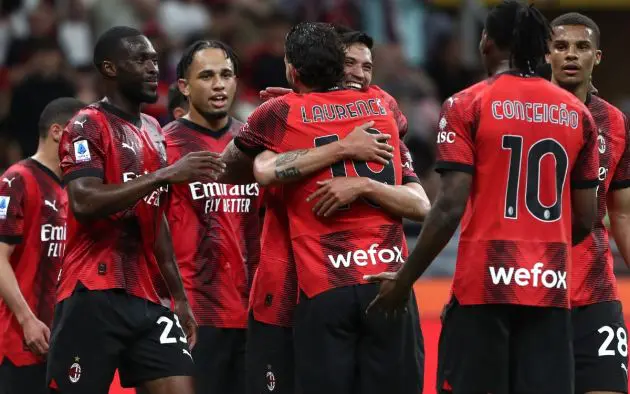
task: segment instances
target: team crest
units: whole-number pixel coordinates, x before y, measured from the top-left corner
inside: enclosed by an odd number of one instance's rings
[[[598,149],[600,154],[604,154],[606,151],[606,142],[604,136],[601,134],[599,134],[598,137]]]
[[[86,162],[91,160],[90,152],[88,146],[87,140],[81,140],[74,142],[74,146],[75,160],[76,163]]]
[[[0,219],[6,219],[10,200],[10,196],[0,196]]]
[[[81,367],[79,363],[80,358],[75,356],[74,361],[75,361],[71,366],[68,372],[69,379],[71,383],[77,383],[79,380],[81,376],[81,371],[82,371]]]
[[[268,371],[266,372],[266,376],[267,388],[269,392],[273,392],[275,390],[276,384],[276,379],[274,374],[271,370],[271,365],[267,365]]]

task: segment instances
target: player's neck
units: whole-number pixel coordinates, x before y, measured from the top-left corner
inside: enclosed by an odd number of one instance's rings
[[[578,98],[582,102],[586,102],[587,97],[588,95],[590,82],[588,83],[573,87],[574,86],[562,86],[552,75],[552,83],[568,91]]]
[[[494,76],[511,70],[510,64],[509,60],[500,60],[494,68],[490,70],[490,76]]]
[[[136,117],[140,117],[140,109],[141,103],[133,102],[127,98],[118,91],[114,90],[107,93],[104,99],[109,103],[124,112]]]
[[[40,140],[37,152],[31,157],[33,159],[40,163],[49,169],[55,174],[59,177],[61,177],[61,173],[60,164],[58,153],[58,145],[52,141],[48,140]]]
[[[227,115],[219,118],[214,119],[210,119],[203,116],[196,111],[192,110],[187,113],[183,118],[188,120],[198,125],[213,131],[217,131],[222,129],[228,124],[229,118]]]

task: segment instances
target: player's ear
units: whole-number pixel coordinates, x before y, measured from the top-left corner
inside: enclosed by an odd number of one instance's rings
[[[191,94],[190,93],[189,85],[186,79],[180,78],[177,80],[178,88],[183,95],[187,97]]]
[[[116,67],[114,63],[110,61],[106,60],[102,62],[101,68],[101,72],[107,77],[112,78],[116,77],[117,73]]]
[[[596,66],[600,64],[602,57],[602,52],[601,50],[597,50],[595,53],[595,64]]]
[[[60,125],[56,123],[55,123],[50,126],[48,133],[55,143],[59,143],[61,139],[63,131],[63,126]]]

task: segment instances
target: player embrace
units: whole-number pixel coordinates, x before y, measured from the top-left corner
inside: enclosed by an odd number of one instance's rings
[[[533,74],[549,52],[548,43],[551,39],[551,27],[537,8],[506,0],[488,13],[479,49],[490,78],[454,95],[444,103],[439,128],[444,137],[438,140],[438,168],[442,178],[441,190],[423,228],[416,246],[403,268],[396,274],[383,274],[371,279],[382,281],[379,295],[373,305],[377,307],[399,308],[412,285],[446,244],[461,221],[462,230],[450,302],[444,312],[438,359],[438,391],[458,393],[573,393],[574,379],[570,310],[571,247],[584,239],[590,232],[595,215],[595,189],[598,183],[597,130],[588,109],[573,95]]]

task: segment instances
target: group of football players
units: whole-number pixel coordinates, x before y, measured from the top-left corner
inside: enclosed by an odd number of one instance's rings
[[[168,102],[174,120],[163,128],[140,107],[157,100],[158,57],[150,41],[136,29],[118,26],[102,34],[94,48],[94,64],[103,79],[105,97],[90,106],[71,98],[54,99],[41,114],[38,152],[2,174],[0,193],[0,394],[29,393],[106,394],[117,370],[122,385],[149,394],[235,393],[347,394],[423,392],[424,348],[413,285],[461,224],[461,237],[451,299],[444,309],[438,355],[438,393],[627,393],[627,334],[616,286],[604,217],[608,211],[612,232],[624,260],[630,260],[630,129],[623,113],[594,94],[590,74],[601,59],[598,26],[586,16],[570,12],[549,23],[535,7],[507,0],[489,12],[479,47],[489,78],[446,100],[436,133],[441,187],[432,206],[412,167],[410,154],[403,141],[408,122],[391,96],[372,84],[372,39],[364,33],[322,23],[300,23],[291,29],[285,40],[286,78],[293,89],[269,88],[259,93],[264,101],[243,124],[229,115],[237,89],[240,62],[231,48],[220,41],[197,41],[183,52]],[[402,218],[425,222],[415,248],[408,257]],[[550,77],[544,79],[544,65],[551,65]]]

